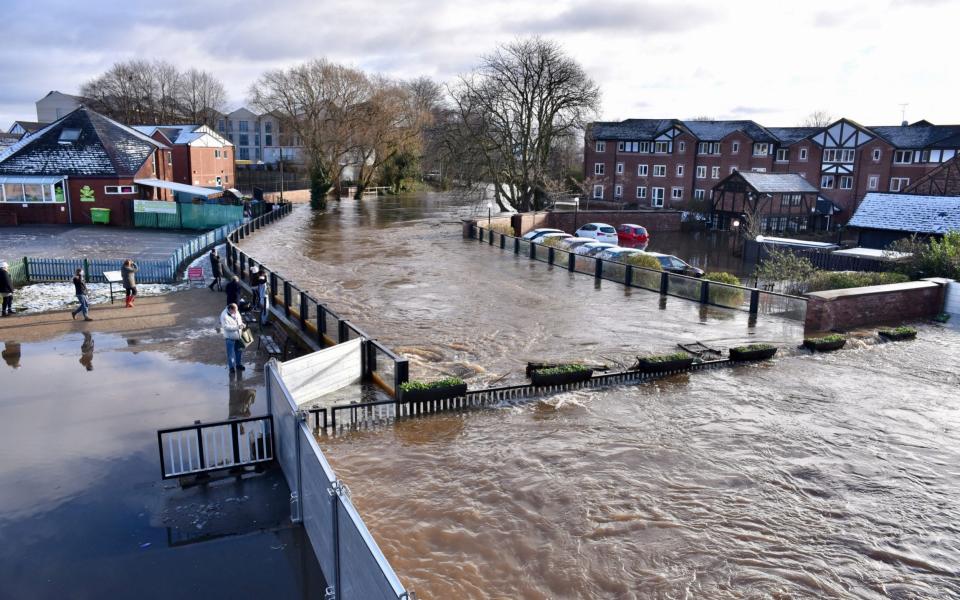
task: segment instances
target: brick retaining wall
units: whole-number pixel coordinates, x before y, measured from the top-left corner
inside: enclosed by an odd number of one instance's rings
[[[933,317],[942,311],[944,300],[945,286],[935,281],[917,281],[904,283],[808,293],[805,327],[806,332],[817,332],[835,330],[847,330],[858,327],[890,324]]]

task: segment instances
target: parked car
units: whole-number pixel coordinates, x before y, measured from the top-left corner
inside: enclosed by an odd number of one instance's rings
[[[614,244],[603,242],[592,241],[592,242],[579,246],[574,250],[575,254],[593,257],[607,249],[619,247]]]
[[[624,247],[637,248],[643,249],[648,245],[650,237],[648,232],[644,227],[634,224],[621,224],[617,229],[618,243]]]
[[[703,270],[692,266],[675,256],[662,254],[654,252],[647,253],[655,257],[660,263],[663,270],[668,272],[695,277],[701,277],[705,274]]]
[[[565,238],[560,244],[562,250],[573,251],[584,244],[596,242],[592,238],[572,237]]]
[[[546,240],[559,238],[561,239],[572,238],[573,236],[567,233],[563,232],[550,232],[545,234],[531,241],[537,244],[542,244],[546,242]]]
[[[636,254],[643,254],[643,251],[638,249],[632,248],[615,247],[604,250],[597,255],[598,258],[616,262],[623,262],[626,257]]]
[[[562,230],[550,228],[540,228],[529,231],[520,238],[527,241],[534,241],[540,237],[548,233],[564,233]]]
[[[574,234],[578,237],[583,237],[592,238],[597,241],[615,244],[619,241],[616,230],[610,225],[602,223],[588,223],[579,228]]]

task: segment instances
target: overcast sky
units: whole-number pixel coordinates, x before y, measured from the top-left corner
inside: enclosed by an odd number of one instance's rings
[[[795,125],[812,110],[820,109],[867,124],[894,124],[900,122],[900,103],[908,102],[907,119],[960,123],[959,84],[953,76],[960,2],[945,0],[808,0],[787,2],[767,0],[605,0],[554,0],[547,2],[520,0],[273,0],[266,2],[223,0],[66,0],[0,0],[5,22],[0,60],[0,125],[4,130],[16,119],[35,120],[35,101],[51,90],[78,92],[80,85],[121,59],[162,57],[184,68],[194,66],[214,72],[226,84],[233,106],[244,104],[249,86],[263,70],[286,66],[318,56],[398,77],[430,76],[442,82],[470,69],[480,55],[502,42],[534,33],[557,41],[595,77],[603,92],[602,119],[690,117],[747,118],[769,125]]]

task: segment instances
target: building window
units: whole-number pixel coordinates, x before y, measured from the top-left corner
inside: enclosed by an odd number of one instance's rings
[[[848,175],[839,177],[839,189],[847,190],[852,189],[853,185],[853,177]]]
[[[735,141],[733,143],[732,141],[731,153],[736,155],[739,151],[739,142]]]
[[[671,153],[671,142],[663,142],[659,141],[655,143],[654,152],[657,153]]]
[[[890,192],[897,192],[902,190],[909,186],[910,179],[903,177],[893,177],[890,181]]]
[[[596,147],[595,145],[596,152],[605,152],[605,141],[596,141]]]
[[[821,180],[821,188],[826,189],[832,189],[834,186],[834,175],[822,175]]]
[[[249,146],[249,135],[247,134],[240,134],[239,137],[239,145],[242,146]]]
[[[914,154],[912,150],[896,150],[894,154],[894,164],[911,164],[913,161],[913,154]]]
[[[768,156],[769,152],[769,144],[765,143],[754,143],[753,148],[753,155],[763,157]]]
[[[133,194],[137,193],[137,186],[133,185],[124,185],[120,186],[105,186],[104,189],[105,193],[109,195],[124,194]]]
[[[604,185],[593,185],[593,198],[598,199],[602,199],[603,197],[604,189]]]
[[[720,175],[720,167],[716,166],[712,167],[711,168],[711,178],[714,179],[719,179]]]
[[[781,206],[792,206],[796,207],[801,205],[802,198],[802,194],[783,194],[781,197]]]
[[[729,171],[730,173],[731,174],[739,170],[739,169],[738,165],[735,165],[731,166]]]
[[[656,177],[666,177],[666,165],[654,165],[653,176]]]
[[[249,122],[245,120],[241,120],[240,122],[239,120],[239,131],[242,132],[247,132],[249,127]]]
[[[663,207],[664,203],[665,193],[665,189],[661,187],[654,187],[651,191],[651,207]]]
[[[168,166],[172,167],[172,152],[165,152],[166,159],[167,165]]]
[[[874,149],[872,153],[872,157],[874,162],[879,162],[881,159],[882,153],[881,149]]]
[[[265,134],[265,146],[272,146],[272,135],[270,134]]]
[[[706,167],[707,166],[697,166],[696,169],[696,178],[701,179],[705,179],[707,174]]]
[[[638,151],[639,143],[637,142],[620,142],[618,147],[621,152],[630,153],[635,153]]]
[[[854,163],[854,149],[841,149],[833,148],[831,149],[825,149],[823,153],[823,158],[822,162],[829,163]]]
[[[617,163],[616,168],[616,173],[619,174],[623,174],[624,170],[624,166],[623,163]]]
[[[622,185],[617,184],[619,185],[615,185],[614,190],[614,197],[617,198],[622,198],[623,193],[623,189]]]
[[[256,146],[260,146],[260,135],[258,132],[254,137],[254,145]]]
[[[272,122],[267,120],[264,124],[264,133],[272,133]]]
[[[225,130],[225,122],[223,119],[219,119],[221,120],[218,120],[218,130],[222,132]]]
[[[753,172],[764,173],[768,170],[764,167],[754,167],[750,169]]]
[[[684,141],[680,141],[678,144],[678,151],[681,153],[685,152],[686,145]]]
[[[789,162],[789,149],[785,148],[781,148],[777,150],[776,157],[776,162]]]
[[[695,189],[694,194],[694,199],[697,200],[701,200],[705,199],[705,190],[701,189]]]
[[[624,141],[623,143],[622,141],[618,143],[618,150],[619,152],[623,152],[624,150]]]
[[[249,160],[249,148],[245,147],[241,147],[239,150],[238,158],[241,160]]]
[[[806,148],[800,148],[799,151],[799,160],[802,161],[806,161],[808,157],[808,149]]]
[[[717,142],[699,142],[698,144],[697,153],[701,155],[709,155],[707,154],[719,155],[721,152],[721,143]]]
[[[868,190],[878,190],[879,177],[876,175],[872,175],[868,177],[868,181],[867,186]]]
[[[641,153],[645,153],[649,154],[651,151],[651,142],[640,142],[639,145],[639,152]]]
[[[677,164],[676,173],[677,177],[683,176],[684,172],[684,167],[682,164],[678,165]]]
[[[604,171],[605,165],[604,163],[595,163],[595,169],[594,174],[597,175],[604,175]]]
[[[677,200],[684,198],[683,197],[683,187],[672,187],[671,192],[671,198]]]
[[[638,199],[642,199],[646,198],[646,193],[647,191],[645,187],[639,186],[636,189],[636,198]]]
[[[642,165],[638,165],[638,173],[637,171],[638,176],[647,176],[648,174],[649,169],[649,165],[645,164],[640,164]]]
[[[220,151],[221,150],[217,149],[215,151],[215,158],[219,159],[221,156]]]

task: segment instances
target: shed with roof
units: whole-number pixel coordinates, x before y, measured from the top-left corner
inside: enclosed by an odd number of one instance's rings
[[[960,197],[883,193],[871,192],[866,195],[847,225],[858,232],[859,246],[870,248],[884,248],[897,240],[915,235],[925,238],[942,236],[951,231],[960,231]]]

